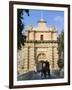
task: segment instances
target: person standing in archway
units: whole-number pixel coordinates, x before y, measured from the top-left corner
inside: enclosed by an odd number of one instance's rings
[[[46,61],[45,67],[46,69],[46,71],[49,76],[50,79],[50,66],[49,61]]]
[[[43,60],[42,64],[41,75],[41,79],[43,75],[44,78],[46,78],[46,64]]]

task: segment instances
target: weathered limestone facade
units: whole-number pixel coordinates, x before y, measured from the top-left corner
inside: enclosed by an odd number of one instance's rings
[[[48,60],[50,64],[50,68],[51,70],[58,69],[57,63],[58,57],[58,53],[57,46],[58,48],[57,36],[57,32],[55,28],[55,27],[48,28],[46,22],[47,24],[47,22],[43,20],[39,20],[41,21],[38,21],[38,27],[35,28],[31,26],[29,27],[27,33],[27,37],[25,45],[22,49],[23,50],[18,51],[18,56],[17,54],[18,58],[18,73],[20,74],[30,71],[36,71],[38,69],[38,65],[39,61],[44,60],[44,61]]]

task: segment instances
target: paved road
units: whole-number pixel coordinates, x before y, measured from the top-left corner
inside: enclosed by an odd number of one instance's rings
[[[21,80],[37,80],[46,79],[54,79],[64,77],[59,75],[61,74],[53,74],[52,72],[50,78],[48,76],[48,74],[46,78],[42,77],[41,79],[41,73],[37,72],[29,72],[25,74],[23,74],[17,77],[19,78],[16,79]]]

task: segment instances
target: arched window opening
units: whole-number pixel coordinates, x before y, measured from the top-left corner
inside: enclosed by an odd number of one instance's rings
[[[40,38],[40,40],[43,40],[43,35],[41,35]]]

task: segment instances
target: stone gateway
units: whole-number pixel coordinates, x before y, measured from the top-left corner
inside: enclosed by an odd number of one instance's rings
[[[36,27],[29,26],[28,30],[26,31],[27,35],[26,41],[24,47],[23,46],[21,50],[18,50],[17,55],[17,73],[20,74],[25,73],[31,71],[37,71],[40,64],[39,65],[40,61],[48,61],[50,65],[50,69],[51,71],[53,70],[57,70],[58,68],[57,62],[58,60],[58,49],[57,51],[58,46],[57,35],[57,31],[55,27],[53,26],[49,28],[48,29],[47,22],[44,20],[42,19],[38,21],[38,26]]]

